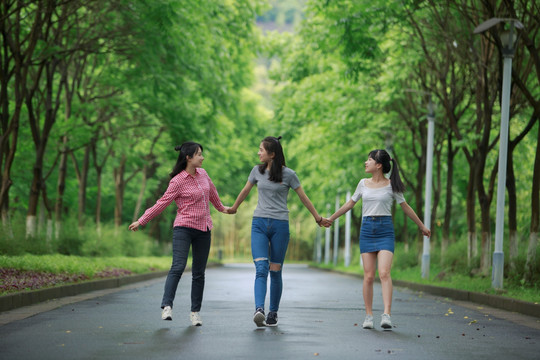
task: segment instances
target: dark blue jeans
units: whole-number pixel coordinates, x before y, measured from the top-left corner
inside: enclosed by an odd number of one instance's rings
[[[172,264],[165,283],[165,287],[161,307],[169,306],[173,307],[173,303],[175,296],[178,284],[186,266],[191,244],[192,250],[192,277],[191,300],[191,311],[196,312],[200,311],[202,303],[205,280],[205,271],[209,254],[211,239],[211,231],[204,232],[199,230],[185,227],[174,227],[173,232],[173,255]]]

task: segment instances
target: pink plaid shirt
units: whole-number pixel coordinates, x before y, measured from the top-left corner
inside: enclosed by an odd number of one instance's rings
[[[155,205],[145,211],[145,212],[138,220],[141,225],[145,225],[152,219],[159,214],[174,200],[178,208],[176,217],[173,225],[187,227],[203,231],[207,231],[213,228],[210,212],[209,200],[218,211],[223,212],[225,208],[220,199],[217,191],[206,171],[201,168],[197,168],[195,176],[191,175],[184,170],[171,179],[167,189],[162,197],[157,201]]]

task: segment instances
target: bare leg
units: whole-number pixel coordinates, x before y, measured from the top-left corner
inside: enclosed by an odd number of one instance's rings
[[[361,253],[364,271],[363,292],[364,303],[367,315],[372,315],[373,293],[373,285],[375,274],[377,257],[377,253]]]
[[[392,283],[391,274],[391,268],[393,257],[393,253],[386,250],[382,250],[377,254],[378,262],[378,270],[382,288],[382,292],[384,307],[384,313],[391,315],[392,297],[393,287]]]

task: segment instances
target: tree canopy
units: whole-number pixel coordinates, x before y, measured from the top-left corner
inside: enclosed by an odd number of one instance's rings
[[[419,0],[308,0],[304,1],[210,0],[187,2],[176,0],[2,0],[0,6],[0,209],[2,216],[2,251],[8,252],[20,226],[27,237],[50,242],[62,236],[65,221],[75,221],[79,229],[110,224],[118,229],[137,217],[163,193],[176,158],[174,146],[191,139],[204,145],[205,166],[225,202],[232,202],[246,181],[262,137],[282,135],[288,166],[294,169],[320,214],[340,196],[341,203],[364,175],[363,165],[370,150],[385,147],[396,159],[407,188],[406,199],[420,216],[423,212],[425,180],[428,102],[434,105],[435,124],[432,217],[433,239],[441,250],[441,259],[452,244],[464,241],[468,268],[486,276],[491,265],[499,148],[503,51],[501,37],[509,22],[502,22],[481,35],[472,34],[475,27],[492,17],[518,19],[525,27],[519,30],[512,71],[506,217],[508,272],[532,284],[539,265],[536,260],[540,215],[540,55],[540,6],[536,0],[471,0],[449,1]],[[297,198],[292,195],[290,205],[299,258],[311,255],[317,228]],[[245,247],[249,217],[239,214],[232,226],[217,215],[217,243]],[[168,212],[148,226],[148,234],[161,242],[169,242],[168,230],[173,213]],[[420,234],[397,211],[395,219],[399,240],[415,246]],[[354,236],[358,234],[362,214],[359,207],[353,210]],[[76,253],[82,248],[65,245],[62,251]]]

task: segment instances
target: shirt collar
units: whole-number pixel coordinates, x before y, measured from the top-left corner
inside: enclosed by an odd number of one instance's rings
[[[186,177],[191,176],[191,174],[190,174],[184,169],[179,175],[183,178],[188,178]],[[199,175],[200,173],[200,169],[198,168],[196,168],[196,172],[195,176]]]

